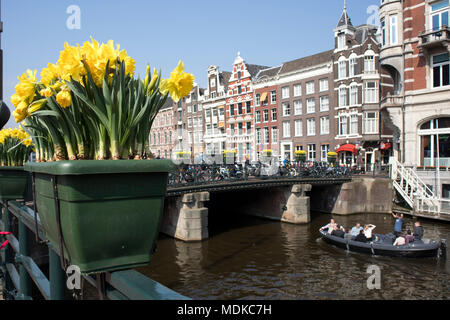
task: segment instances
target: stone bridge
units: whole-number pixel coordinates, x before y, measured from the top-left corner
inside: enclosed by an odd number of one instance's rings
[[[353,214],[366,212],[377,213],[388,213],[392,212],[393,189],[391,180],[386,178],[344,177],[340,178],[309,178],[253,179],[230,182],[216,182],[211,184],[193,185],[174,188],[168,187],[161,232],[180,240],[187,241],[201,241],[209,238],[208,223],[209,214],[215,214],[209,211],[208,204],[212,196],[220,193],[222,197],[229,197],[230,210],[237,209],[247,212],[246,214],[293,224],[304,224],[310,222],[310,210],[341,215]],[[245,202],[237,204],[232,202],[237,195],[245,197]],[[233,205],[239,205],[239,208],[233,208]]]

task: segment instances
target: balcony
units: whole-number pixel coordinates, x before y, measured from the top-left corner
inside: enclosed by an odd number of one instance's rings
[[[442,26],[439,30],[431,30],[425,31],[419,34],[420,41],[418,46],[421,51],[426,51],[438,48],[448,48],[450,40],[450,28],[446,26]]]
[[[382,99],[380,105],[382,110],[384,108],[401,107],[403,104],[403,96],[396,95],[390,96],[392,95],[388,95]]]

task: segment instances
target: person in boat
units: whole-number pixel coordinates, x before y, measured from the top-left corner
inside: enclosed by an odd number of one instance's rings
[[[367,224],[369,225],[365,225],[364,230],[364,234],[366,237],[368,242],[369,241],[373,241],[374,239],[373,234],[372,236],[372,232],[376,227],[376,226],[372,224]]]
[[[361,229],[359,234],[355,237],[354,241],[366,243],[365,242],[369,241],[368,240],[366,236],[365,237],[364,231],[365,230]]]
[[[337,225],[334,219],[332,219],[331,218],[330,223],[329,223],[326,225],[320,228],[320,231],[324,231],[326,230],[330,235],[334,229],[335,225],[336,227]]]
[[[408,229],[407,231],[407,235],[406,233],[405,238],[406,244],[414,242],[415,238],[411,231],[411,230]]]
[[[414,239],[417,240],[422,240],[424,233],[424,229],[419,221],[416,221],[415,224],[414,234]]]
[[[394,240],[393,246],[401,246],[406,245],[406,240],[405,236],[404,236],[401,234],[399,234],[395,241]]]
[[[358,223],[351,229],[350,233],[352,237],[356,237],[360,232],[362,229],[363,231],[363,229],[360,223]]]
[[[336,223],[334,226],[334,228],[331,233],[331,235],[342,238],[344,238],[345,234],[345,229],[344,229],[341,227],[339,228]]]
[[[402,214],[396,214],[392,213],[393,217],[396,219],[394,227],[394,235],[397,237],[402,232],[403,220],[404,215]]]

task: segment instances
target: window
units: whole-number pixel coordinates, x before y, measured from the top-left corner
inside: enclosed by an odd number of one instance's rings
[[[397,44],[397,17],[396,15],[390,17],[390,44],[392,45]]]
[[[221,118],[224,117],[224,113],[225,113],[224,107],[220,107],[219,110],[219,115]]]
[[[341,57],[339,60],[338,65],[338,79],[342,79],[347,77],[347,63],[345,57]]]
[[[419,129],[419,134],[421,142],[421,163],[425,166],[437,166],[439,162],[439,166],[450,167],[450,117],[439,118],[430,120],[423,124]]]
[[[193,138],[192,139],[193,135],[192,132],[189,132],[188,135],[188,143],[191,144],[192,144]]]
[[[315,108],[315,99],[313,98],[309,98],[311,99],[307,99],[307,112],[308,114],[313,113],[316,111]]]
[[[241,79],[241,71],[238,71],[237,74],[238,79]]]
[[[353,53],[350,57],[349,62],[349,77],[355,77],[358,73],[358,65],[357,58],[356,54]]]
[[[328,111],[329,111],[329,97],[327,96],[321,96],[320,99],[320,110],[321,112]]]
[[[243,123],[238,123],[238,133],[239,135],[243,135]]]
[[[308,144],[308,161],[315,161],[316,159],[316,145],[314,144]]]
[[[311,81],[306,83],[306,94],[313,94],[315,92],[314,85],[314,81]]]
[[[320,120],[320,129],[321,135],[325,135],[330,133],[329,128],[329,117],[327,116],[325,117],[321,117]]]
[[[188,105],[187,108],[187,112],[190,113],[192,112],[192,109],[190,105]]]
[[[290,137],[290,122],[283,122],[283,137],[288,138]]]
[[[356,114],[352,114],[350,117],[350,134],[354,135],[357,134],[358,134],[358,116]]]
[[[256,130],[256,143],[259,144],[261,143],[261,130],[262,129],[258,128]]]
[[[345,33],[342,33],[338,35],[337,44],[338,49],[344,49],[345,47]]]
[[[251,134],[251,126],[252,126],[251,122],[247,122],[246,128],[247,134]]]
[[[230,126],[230,132],[231,136],[234,136],[235,134],[235,126],[236,125],[232,124]]]
[[[339,89],[339,107],[343,107],[347,106],[347,89],[346,87],[342,87],[340,88]]]
[[[431,6],[431,26],[434,32],[435,31],[440,30],[444,25],[449,27],[449,0],[444,0],[446,1],[441,1],[436,3]]]
[[[366,82],[365,85],[365,103],[378,103],[378,87],[377,82]]]
[[[374,56],[370,54],[368,55],[366,55],[364,59],[364,72],[367,73],[371,73],[375,72],[375,56]]]
[[[294,97],[302,96],[301,95],[301,84],[296,84],[298,85],[294,85]]]
[[[342,136],[346,135],[348,134],[347,121],[347,116],[339,116],[339,135]]]
[[[327,162],[327,155],[330,149],[329,144],[325,144],[327,145],[322,145],[321,148],[321,161],[323,162]]]
[[[211,111],[208,109],[209,110],[205,110],[205,116],[209,122],[209,119],[211,115]],[[230,107],[231,109],[231,106]]]
[[[206,126],[206,133],[207,135],[211,135],[211,126],[212,125],[208,124]]]
[[[241,94],[242,92],[242,87],[240,84],[237,88],[238,90],[238,94]]]
[[[364,117],[364,133],[367,134],[378,134],[378,112],[365,112]]]
[[[350,87],[350,105],[353,106],[358,104],[358,89],[357,84],[352,84]]]
[[[382,46],[385,46],[386,44],[386,22],[384,17],[382,20],[381,18],[381,42]]]
[[[265,122],[269,122],[269,110],[263,110],[263,121]]]
[[[193,106],[193,112],[196,113],[197,111],[197,106],[195,103]]]
[[[282,90],[282,99],[286,99],[289,98],[290,94],[289,96],[289,87],[283,87]]]
[[[255,100],[256,100],[255,102],[256,106],[260,106],[260,97],[261,97],[259,93],[258,92],[255,96]]]
[[[264,129],[264,144],[269,144],[270,142],[270,136],[269,129],[270,128],[266,127]]]
[[[256,123],[260,123],[261,121],[261,111],[257,110],[259,111],[256,111],[256,117],[255,121]]]
[[[294,125],[295,136],[297,137],[301,137],[303,135],[302,132],[303,128],[302,130],[302,120],[295,120]]]
[[[432,57],[433,82],[433,87],[437,87],[448,86],[450,83],[450,74],[449,70],[450,60],[450,56],[447,52],[443,54],[437,55]]]
[[[247,101],[246,104],[246,113],[249,114],[251,113],[251,101]]]
[[[313,118],[307,120],[307,135],[310,136],[314,136],[316,133],[315,119]]]
[[[212,92],[211,94],[211,98],[214,99],[216,98],[216,92]]]
[[[241,115],[243,114],[243,108],[242,103],[238,103],[238,114]]]
[[[290,104],[288,103],[282,103],[283,116],[290,116]]]
[[[277,127],[272,127],[272,143],[277,143],[278,141],[278,131]]]
[[[235,115],[234,104],[230,105],[230,115],[233,116]]]
[[[276,91],[271,91],[271,104],[275,104],[277,102],[277,98]]]
[[[320,92],[323,92],[328,90],[329,88],[329,82],[327,78],[323,79],[320,79],[319,82],[319,86]]]
[[[277,110],[278,109],[274,108],[272,110],[272,121],[276,121],[277,119]]]
[[[210,81],[210,87],[213,88],[216,86],[216,83],[214,78],[213,77]]]
[[[294,115],[301,115],[302,113],[302,101],[300,100],[296,100],[298,101],[294,101]]]

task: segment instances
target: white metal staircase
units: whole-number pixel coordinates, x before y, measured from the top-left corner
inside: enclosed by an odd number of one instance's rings
[[[419,177],[413,169],[405,167],[393,157],[391,157],[390,162],[391,168],[390,173],[394,188],[396,189],[412,209],[418,210],[418,206],[423,210],[433,213],[439,213],[440,209],[440,201],[436,197],[434,193]]]

